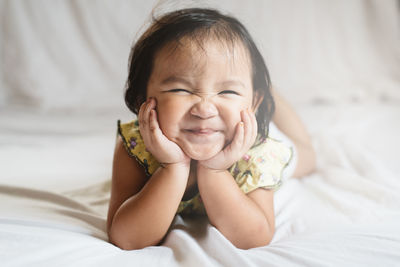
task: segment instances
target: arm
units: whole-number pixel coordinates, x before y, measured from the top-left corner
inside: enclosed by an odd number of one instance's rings
[[[255,247],[267,245],[272,239],[274,232],[273,191],[262,189],[257,189],[246,195],[241,190],[234,179],[228,171],[215,171],[205,168],[200,165],[197,172],[198,185],[201,197],[211,224],[215,226],[220,232],[238,248],[247,249]]]
[[[255,140],[257,133],[257,122],[253,111],[246,110],[241,112],[241,117],[242,121],[237,125],[235,136],[230,144],[222,151],[212,158],[204,161],[199,161],[197,167],[197,176],[199,191],[205,207],[206,211],[211,223],[226,237],[236,246],[245,249],[265,245],[269,243],[273,236],[274,230],[273,193],[272,191],[261,189],[257,189],[247,195],[242,192],[238,186],[235,180],[227,170],[233,163],[237,161],[248,151]]]
[[[162,239],[166,233],[173,219],[186,187],[189,167],[177,164],[170,164],[163,168],[160,167],[151,177],[147,182],[143,169],[134,158],[130,158],[123,146],[121,138],[119,138],[116,147],[114,157],[112,177],[112,189],[107,224],[109,238],[111,242],[123,249],[137,249],[152,245],[157,245]]]
[[[300,118],[288,102],[273,89],[272,88],[272,93],[275,103],[275,112],[272,119],[276,126],[292,140],[296,148],[298,155],[298,160],[296,168],[293,175],[295,177],[299,177],[304,176],[310,173],[315,169],[316,161],[316,157],[314,149],[311,142],[311,139],[305,127]]]
[[[139,129],[147,150],[159,161],[162,167],[158,168],[152,175],[149,180],[145,181],[144,169],[134,160],[129,157],[123,146],[122,141],[118,141],[113,165],[112,190],[108,220],[108,230],[110,241],[124,249],[137,249],[158,244],[166,233],[174,217],[186,187],[190,168],[190,160],[176,144],[168,140],[163,134],[157,122],[154,100],[150,99],[141,105],[139,112]]]

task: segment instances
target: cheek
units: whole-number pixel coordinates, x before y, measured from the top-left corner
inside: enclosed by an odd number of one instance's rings
[[[241,117],[240,112],[245,109],[247,108],[247,106],[243,104],[236,104],[238,105],[231,104],[233,105],[225,106],[222,108],[220,113],[221,117],[225,124],[226,128],[226,141],[228,142],[232,140],[234,136],[237,125],[241,120]]]
[[[177,132],[179,128],[179,124],[184,114],[184,109],[181,104],[177,101],[169,99],[157,99],[157,110],[158,120],[160,127],[164,134],[168,137],[173,137]]]

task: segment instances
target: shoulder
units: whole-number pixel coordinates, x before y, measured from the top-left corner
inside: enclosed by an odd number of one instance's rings
[[[231,167],[230,172],[234,176],[236,181],[243,192],[248,193],[260,187],[275,190],[279,188],[282,182],[283,171],[292,159],[293,152],[292,148],[277,140],[270,138],[264,140],[260,140],[237,162]]]
[[[147,175],[150,176],[159,166],[159,164],[150,152],[146,150],[146,147],[143,139],[140,133],[138,120],[134,120],[126,123],[122,123],[118,119],[118,134],[121,138],[122,145],[127,152],[129,156],[137,160],[137,161],[144,169]]]
[[[141,142],[142,140],[139,129],[139,125],[137,120],[134,120],[126,123],[122,123],[119,119],[117,123],[118,129],[118,134],[121,138],[121,140],[123,144],[127,150],[128,153],[131,154],[132,150],[136,148],[137,144],[137,141]]]
[[[293,152],[293,148],[281,141],[268,137],[267,139],[260,141],[249,150],[243,157],[240,162],[247,166],[256,166],[260,171],[268,169],[270,170],[274,169],[279,170],[283,169],[290,161],[292,157]]]
[[[255,158],[256,157],[260,163],[264,161],[259,159],[264,159],[270,163],[274,162],[274,163],[283,165],[287,164],[290,160],[292,156],[293,152],[293,148],[288,145],[282,141],[269,137],[258,144],[251,149],[250,149],[249,153],[251,157]]]
[[[113,177],[119,177],[123,174],[127,173],[131,174],[131,177],[135,177],[137,176],[142,177],[146,177],[144,170],[136,160],[130,156],[126,148],[126,144],[121,136],[117,136],[116,143],[114,151],[113,164]]]

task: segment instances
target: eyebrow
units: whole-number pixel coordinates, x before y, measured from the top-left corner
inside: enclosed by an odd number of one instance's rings
[[[190,87],[194,87],[193,83],[185,78],[173,75],[164,79],[161,83],[164,84],[172,83],[176,82],[184,84]],[[237,85],[241,86],[242,88],[246,88],[246,87],[242,81],[233,79],[232,80],[228,80],[224,81],[218,83],[218,85],[224,87],[224,86]]]
[[[182,77],[177,76],[173,75],[168,77],[163,80],[162,80],[161,84],[167,84],[176,82],[184,84],[190,87],[193,87],[193,83],[188,80]]]
[[[218,83],[219,85],[223,86],[236,85],[236,86],[238,85],[242,87],[242,88],[246,88],[243,82],[239,80],[228,80]]]

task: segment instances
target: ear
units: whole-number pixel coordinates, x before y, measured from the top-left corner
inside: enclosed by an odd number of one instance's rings
[[[262,102],[264,98],[264,95],[258,91],[255,91],[254,93],[253,100],[252,111],[255,113]]]

